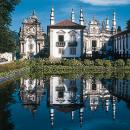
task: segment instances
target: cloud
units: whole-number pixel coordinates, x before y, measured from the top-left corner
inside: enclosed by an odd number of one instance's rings
[[[93,5],[103,6],[112,5],[110,6],[115,5],[125,5],[130,4],[130,0],[79,0],[82,2],[87,3]]]

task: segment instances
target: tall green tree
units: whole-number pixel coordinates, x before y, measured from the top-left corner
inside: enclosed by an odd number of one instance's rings
[[[9,28],[11,24],[12,19],[11,18],[11,14],[15,9],[16,5],[21,1],[19,0],[0,0],[0,52],[10,52],[14,51],[16,43],[16,40],[14,36],[12,31]]]
[[[130,18],[127,22],[127,28],[126,26],[127,30],[130,30]]]

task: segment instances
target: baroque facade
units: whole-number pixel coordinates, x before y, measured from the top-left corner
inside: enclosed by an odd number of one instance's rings
[[[107,16],[106,20],[102,21],[102,23],[101,23],[93,17],[93,19],[88,23],[87,27],[84,32],[84,48],[85,56],[92,56],[100,54],[104,54],[111,53],[113,48],[112,41],[111,37],[115,34],[117,33],[116,20],[116,13],[114,12],[113,11],[112,27],[112,29],[110,29],[109,19]]]
[[[29,59],[35,56],[36,55],[44,48],[45,44],[45,33],[42,28],[38,18],[35,13],[35,11],[33,11],[33,14],[28,18],[23,21],[23,25],[21,29],[20,27],[20,33],[19,31],[20,39],[19,37],[20,43],[20,52],[21,58],[25,59]]]

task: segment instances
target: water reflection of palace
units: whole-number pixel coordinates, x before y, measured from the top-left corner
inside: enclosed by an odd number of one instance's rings
[[[74,118],[74,115],[76,110],[80,110],[79,111],[80,124],[82,125],[83,121],[83,114],[84,110],[83,95],[82,88],[83,88],[81,79],[74,79],[68,80],[70,79],[63,79],[65,78],[55,76],[50,78],[50,84],[48,92],[48,105],[50,109],[50,113],[51,125],[52,127],[54,124],[55,109],[56,110],[61,111],[59,112],[71,113],[71,117],[73,121]]]
[[[125,80],[121,79],[123,80],[119,79],[115,79],[113,82],[113,86],[111,91],[113,95],[115,95],[117,97],[122,99],[126,101],[130,101],[130,80]]]
[[[59,76],[51,76],[50,78],[46,80],[40,79],[21,79],[20,92],[20,96],[23,104],[25,108],[27,108],[32,112],[34,112],[40,104],[42,98],[45,93],[45,83],[47,83],[48,87],[46,87],[47,91],[47,106],[49,110],[51,126],[53,127],[54,125],[57,112],[60,113],[70,113],[71,117],[73,121],[77,115],[77,110],[78,112],[79,123],[82,127],[85,116],[85,114],[86,110],[90,110],[92,112],[96,111],[101,110],[108,112],[107,114],[111,114],[112,119],[116,119],[118,112],[118,104],[120,100],[124,100],[127,104],[128,108],[130,105],[130,80],[123,80],[111,79],[107,80],[103,79],[101,80],[94,78],[96,77],[85,79],[81,78],[75,79],[69,79]]]
[[[99,107],[101,107],[107,111],[105,112],[108,112],[111,106],[112,108],[113,119],[117,118],[116,117],[116,103],[117,99],[116,97],[111,95],[109,91],[100,80],[96,80],[95,78],[91,78],[91,79],[84,80],[84,90],[83,88],[84,92],[83,90],[84,100],[85,98],[86,102],[87,100],[90,107],[91,112],[92,111],[96,111]]]
[[[84,98],[89,98],[90,109],[93,111],[95,111],[100,104],[100,100],[102,100],[102,103],[106,103],[101,105],[105,106],[103,105],[105,105],[106,112],[107,111],[109,110],[110,94],[108,90],[104,87],[100,80],[96,80],[94,77],[93,79],[89,79],[84,81]]]
[[[41,101],[44,94],[44,81],[41,79],[23,79],[22,77],[21,81],[20,90],[20,97],[25,108],[29,109],[31,112],[35,112],[37,108],[40,104],[40,100]]]

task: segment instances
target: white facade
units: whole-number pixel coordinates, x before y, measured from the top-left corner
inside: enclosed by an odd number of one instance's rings
[[[113,36],[113,40],[114,38],[113,42],[114,40],[114,53],[121,56],[126,57],[128,57],[130,54],[130,31],[122,31],[124,32],[118,33],[118,34]]]
[[[80,58],[82,56],[83,46],[83,31],[85,27],[84,25],[83,27],[83,22],[80,22],[82,24],[79,24],[75,23],[74,11],[72,10],[71,16],[71,20],[65,20],[60,22],[56,24],[55,25],[54,16],[54,10],[53,7],[51,11],[50,26],[48,26],[49,46],[50,44],[50,59],[54,59],[71,58]],[[83,20],[82,15],[81,17],[81,21]]]
[[[70,29],[50,29],[50,57],[51,59],[55,59],[68,58],[81,57],[82,50],[81,46],[82,48],[81,37],[81,30],[79,29],[80,30]],[[71,38],[73,34],[76,39],[75,43],[74,44],[76,45],[72,45],[72,46],[68,44],[71,42]],[[64,36],[64,42],[60,42],[58,38],[60,37],[58,36]]]
[[[41,27],[39,20],[35,14],[35,12],[33,12],[32,16],[31,16],[27,19],[25,19],[23,23],[23,27],[20,30],[20,50],[21,58],[25,59],[29,59],[36,55],[44,48],[45,44],[45,34]]]

